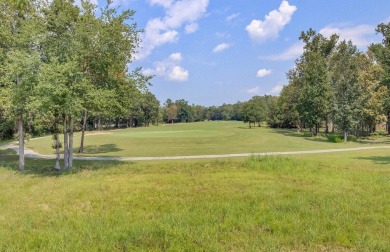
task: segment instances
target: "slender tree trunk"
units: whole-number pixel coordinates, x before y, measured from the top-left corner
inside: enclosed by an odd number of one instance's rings
[[[344,142],[347,142],[348,138],[348,131],[346,130],[344,130]]]
[[[73,137],[74,133],[73,124],[74,123],[73,121],[74,119],[72,115],[70,115],[69,118],[69,147],[68,152],[69,150],[69,154],[68,158],[69,158],[68,164],[68,168],[72,168],[73,164]]]
[[[326,120],[325,125],[325,134],[328,134],[329,133],[328,120]]]
[[[87,118],[87,110],[84,110],[83,117],[83,122],[81,136],[81,140],[80,147],[78,153],[83,153],[84,141],[85,132],[86,128]]]
[[[24,170],[25,169],[25,165],[24,148],[24,143],[23,126],[23,118],[22,114],[19,114],[18,119],[18,132],[19,138],[18,136],[19,144],[19,168],[20,170]]]
[[[54,168],[58,170],[61,170],[60,161],[60,148],[59,137],[58,133],[55,133],[54,136],[55,140],[56,154],[56,163]]]
[[[388,118],[387,123],[387,127],[388,135],[390,135],[390,111],[388,111],[387,118],[388,116],[387,120]]]
[[[333,120],[332,123],[332,133],[335,133],[335,126]]]
[[[69,167],[69,151],[68,134],[67,121],[67,117],[68,116],[64,115],[63,131],[64,137],[64,169],[68,169]]]

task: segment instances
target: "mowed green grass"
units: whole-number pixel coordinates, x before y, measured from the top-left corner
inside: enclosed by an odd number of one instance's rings
[[[319,138],[307,137],[302,133],[298,133],[294,130],[272,129],[265,127],[249,129],[247,124],[240,122],[200,122],[198,123],[182,123],[171,125],[165,125],[143,128],[135,128],[96,132],[87,132],[85,139],[85,148],[84,155],[89,156],[120,156],[124,157],[153,156],[181,156],[213,154],[254,153],[263,152],[282,151],[309,150],[335,148],[345,148],[362,146],[362,143],[342,143],[337,144],[328,142],[325,138]],[[33,139],[25,145],[42,154],[54,154],[51,135],[43,138]],[[77,153],[80,141],[80,133],[75,133],[74,152]],[[383,139],[379,141],[370,141],[371,144],[386,144],[390,143],[390,139]]]
[[[0,154],[0,251],[390,251],[390,154],[388,150],[372,150],[347,153],[338,153],[289,157],[255,157],[243,159],[125,163],[113,162],[75,162],[75,167],[71,172],[60,173],[52,169],[54,160],[26,160],[27,169],[24,173],[17,170],[17,156]]]

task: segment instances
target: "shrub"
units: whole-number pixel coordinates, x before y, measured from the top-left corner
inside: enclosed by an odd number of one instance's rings
[[[343,142],[343,136],[337,135],[328,135],[327,138],[329,142],[339,143]]]

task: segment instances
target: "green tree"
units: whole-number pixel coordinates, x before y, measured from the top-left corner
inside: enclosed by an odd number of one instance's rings
[[[329,59],[334,49],[338,39],[338,35],[333,35],[329,38],[326,38],[320,34],[318,34],[313,30],[309,29],[306,33],[302,31],[300,38],[305,44],[304,52],[300,59],[297,61],[293,79],[294,79],[299,87],[300,95],[296,108],[302,121],[309,126],[313,135],[317,135],[321,122],[325,121],[329,118],[330,112],[331,89],[329,79]]]
[[[383,38],[382,43],[378,44],[373,44],[369,47],[369,51],[371,51],[375,56],[376,61],[382,66],[384,72],[381,79],[381,84],[387,89],[387,93],[384,99],[383,105],[387,115],[387,131],[390,136],[390,22],[386,24],[384,23],[379,24],[376,29],[376,32],[382,34]]]
[[[28,109],[31,104],[31,95],[37,80],[39,69],[39,54],[37,46],[38,42],[38,36],[40,16],[36,14],[38,10],[35,5],[35,1],[20,1],[0,0],[1,9],[0,14],[1,19],[0,38],[0,58],[1,64],[0,68],[1,80],[1,94],[10,100],[4,100],[2,105],[3,115],[7,115],[17,120],[19,147],[19,167],[22,171],[25,167],[24,152],[24,124]]]
[[[358,50],[351,42],[342,41],[337,47],[335,52],[332,57],[332,85],[334,89],[334,102],[333,104],[335,113],[334,116],[334,120],[339,129],[343,131],[344,135],[344,142],[347,142],[348,132],[354,128],[357,124],[362,115],[362,110],[360,101],[363,90],[361,90],[358,82],[359,72],[357,61]]]
[[[250,100],[243,105],[242,107],[241,116],[244,123],[248,123],[249,124],[249,128],[251,128],[251,124],[255,124],[258,123],[259,128],[261,123],[261,122],[265,120],[266,119],[267,111],[266,105],[263,98],[264,97],[256,96]]]

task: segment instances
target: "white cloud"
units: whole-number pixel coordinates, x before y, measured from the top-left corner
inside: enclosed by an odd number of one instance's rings
[[[218,53],[223,51],[231,47],[231,45],[227,43],[222,43],[218,45],[213,49],[214,54],[215,53]]]
[[[169,59],[173,61],[180,62],[182,60],[182,56],[181,53],[174,53],[170,55],[169,58]]]
[[[155,67],[153,68],[148,68],[143,70],[143,74],[148,75],[155,75],[163,77],[169,80],[182,82],[183,81],[187,81],[189,77],[189,71],[180,66],[182,59],[183,59],[181,53],[172,53],[169,57],[162,61],[159,61],[154,63]]]
[[[353,27],[345,25],[335,26],[337,25],[329,25],[318,32],[325,36],[329,37],[333,34],[337,34],[340,36],[340,40],[348,40],[346,41],[352,40],[353,44],[359,47],[364,47],[368,46],[372,43],[378,42],[378,40],[375,36],[375,26],[367,25],[360,25]]]
[[[185,32],[188,34],[196,32],[198,30],[199,26],[197,23],[189,23],[191,24],[187,24],[185,27]]]
[[[196,21],[204,15],[208,6],[209,0],[149,0],[150,5],[160,5],[165,8],[165,16],[161,18],[155,18],[148,21],[145,29],[145,33],[141,35],[140,51],[135,57],[135,59],[142,59],[148,57],[156,47],[160,46],[166,43],[172,43],[178,40],[179,34],[177,30],[185,24],[187,24],[185,28],[186,33],[195,32],[198,28]]]
[[[173,0],[149,0],[150,5],[160,5],[166,8],[170,7],[172,4]]]
[[[248,89],[247,92],[248,93],[253,95],[254,94],[259,94],[260,91],[260,87],[253,87],[255,88]]]
[[[290,22],[292,16],[297,9],[297,7],[289,4],[287,0],[283,0],[278,10],[274,10],[270,12],[266,15],[264,20],[254,20],[245,28],[251,38],[256,41],[264,41],[269,38],[274,38],[278,37],[279,32]]]
[[[184,69],[179,66],[176,66],[170,71],[169,75],[169,79],[175,81],[187,81],[189,76],[189,75],[188,71]]]
[[[275,86],[272,88],[270,93],[274,95],[279,95],[283,88],[283,85],[279,85]]]
[[[235,19],[239,17],[241,14],[239,13],[236,13],[232,14],[227,17],[226,16],[226,21],[230,22]]]
[[[271,74],[272,72],[272,70],[263,68],[263,69],[258,70],[257,73],[257,77],[260,77],[261,78]]]
[[[303,51],[303,43],[300,42],[293,45],[280,54],[265,56],[260,57],[260,59],[270,60],[275,61],[286,61],[295,59],[302,55]]]

